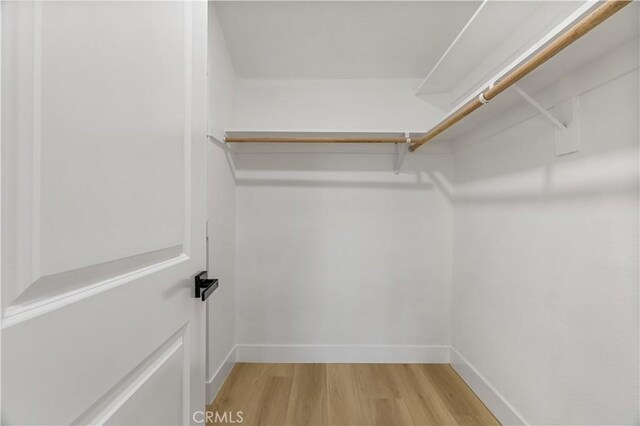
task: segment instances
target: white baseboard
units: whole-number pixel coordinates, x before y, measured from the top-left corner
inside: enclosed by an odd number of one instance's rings
[[[217,395],[236,362],[236,346],[234,346],[228,354],[223,362],[212,376],[207,383],[206,390],[207,405],[212,403]]]
[[[451,347],[451,365],[480,399],[503,425],[527,425],[527,423],[517,411],[475,368],[453,347]]]
[[[446,345],[440,346],[414,345],[266,345],[236,344],[236,360],[241,362],[298,363],[450,363],[450,346]]]

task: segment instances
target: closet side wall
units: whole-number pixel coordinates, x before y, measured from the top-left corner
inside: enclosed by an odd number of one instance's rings
[[[207,154],[208,186],[208,254],[209,276],[220,280],[220,286],[207,301],[207,403],[211,402],[235,361],[236,320],[235,305],[236,279],[236,194],[234,172],[231,160],[221,148],[208,141]],[[232,125],[233,121],[235,79],[233,68],[214,7],[209,2],[209,125],[221,128]]]
[[[554,105],[577,93],[580,107],[579,124],[581,147],[578,153],[557,157],[554,153],[554,126],[540,115],[513,122],[506,113],[500,130],[482,128],[454,143],[454,261],[452,362],[501,420],[511,423],[522,420],[532,424],[636,424],[639,419],[638,373],[639,357],[638,296],[639,173],[638,156],[639,131],[638,40],[622,47],[624,55],[616,51],[535,95],[544,105]],[[622,67],[620,58],[636,58],[632,69]],[[524,103],[511,117],[533,110]]]

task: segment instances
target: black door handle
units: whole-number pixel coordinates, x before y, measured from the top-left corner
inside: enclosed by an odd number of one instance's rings
[[[218,288],[219,284],[219,279],[207,279],[207,271],[202,271],[195,276],[195,298],[201,298],[202,301],[204,301]]]

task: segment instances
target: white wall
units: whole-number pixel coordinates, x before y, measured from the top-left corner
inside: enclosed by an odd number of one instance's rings
[[[634,70],[620,69],[615,53],[567,78],[535,96],[544,104],[551,105],[579,93],[581,148],[578,153],[555,157],[552,125],[539,115],[517,122],[499,119],[454,143],[454,224],[453,347],[464,358],[455,357],[462,365],[461,371],[473,378],[469,365],[479,373],[524,421],[535,424],[638,424],[638,344],[638,200],[638,116],[638,40],[627,48],[626,58],[634,58]],[[490,408],[502,409],[499,404],[489,403]]]
[[[238,187],[237,194],[238,293],[237,312],[238,359],[245,361],[291,361],[447,362],[450,338],[451,208],[448,196],[451,162],[450,154],[418,155],[408,158],[404,170],[423,170],[393,175],[393,157],[388,154],[354,154],[237,154]]]
[[[244,130],[322,130],[425,131],[438,121],[444,113],[413,95],[420,81],[412,79],[361,80],[259,80],[237,79],[235,127]]]
[[[401,176],[394,175],[392,147],[280,146],[274,147],[245,147],[235,156],[237,171],[237,259],[238,263],[237,324],[238,361],[290,361],[448,362],[450,337],[451,207],[447,194],[451,171],[451,151],[431,150],[429,155],[408,155]],[[413,96],[419,81],[410,79],[364,80],[237,80],[235,127],[245,130],[346,130],[392,131],[425,130],[443,116],[443,112]]]
[[[224,381],[234,361],[235,332],[236,250],[236,213],[235,209],[236,197],[234,172],[231,160],[221,148],[209,142],[207,151],[208,193],[209,276],[220,280],[220,287],[208,298],[207,315],[207,402],[211,402],[217,391]],[[234,72],[214,8],[209,7],[209,116],[210,126],[223,128],[232,123],[234,103]]]
[[[222,129],[233,126],[235,121],[236,96],[237,84],[233,66],[228,48],[224,38],[218,15],[215,8],[211,2],[209,4],[209,83],[209,115],[210,125]]]

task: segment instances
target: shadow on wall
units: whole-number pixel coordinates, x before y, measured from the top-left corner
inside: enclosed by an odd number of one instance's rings
[[[451,174],[451,154],[414,154],[406,156],[400,175],[393,174],[394,155],[390,153],[317,153],[237,154],[238,200],[238,344],[258,347],[256,351],[271,351],[274,344],[286,353],[289,360],[299,360],[289,345],[314,346],[312,352],[319,356],[317,345],[342,346],[365,345],[402,346],[408,351],[415,351],[415,345],[447,345],[449,341],[449,313],[451,216],[448,188]]]
[[[429,182],[401,182],[397,183],[389,182],[344,181],[332,180],[305,180],[297,179],[293,180],[279,179],[241,179],[237,180],[239,185],[256,186],[275,186],[298,187],[338,188],[381,189],[412,190],[422,189],[425,190],[433,190],[435,185]]]
[[[329,146],[329,144],[316,144],[312,147],[301,147],[307,149],[307,153],[291,147],[289,152],[283,150],[286,146],[271,143],[268,147],[257,147],[251,151],[237,152],[234,156],[236,169],[240,171],[258,170],[263,171],[301,171],[310,172],[314,171],[333,172],[387,172],[393,177],[395,157],[392,146],[380,147],[366,147],[355,150],[338,150],[343,146]],[[451,154],[447,144],[440,152],[426,154],[426,152],[413,154],[409,153],[405,155],[402,170],[410,172],[414,171],[435,170],[446,172]]]
[[[579,113],[577,125],[579,129],[579,148],[577,152],[560,156],[555,155],[554,127],[543,117],[533,113],[478,140],[471,134],[460,138],[452,145],[456,191],[456,198],[481,187],[493,189],[487,196],[512,192],[514,196],[537,197],[543,192],[555,193],[559,196],[588,195],[605,189],[609,191],[627,191],[638,184],[637,152],[640,133],[637,122],[638,97],[628,95],[639,91],[638,72],[637,68],[610,82],[590,89],[578,95]],[[511,111],[516,115],[517,109],[522,113],[523,105]],[[480,129],[476,134],[484,133]]]
[[[512,170],[496,173],[492,176],[483,175],[472,180],[468,175],[465,181],[457,181],[453,199],[456,204],[480,204],[503,203],[515,204],[530,202],[570,202],[575,200],[606,196],[638,194],[640,187],[640,177],[638,173],[637,160],[639,154],[638,147],[629,147],[595,155],[587,155],[563,158],[556,163],[549,163],[524,170]]]
[[[395,156],[387,154],[347,154],[343,153],[335,154],[305,153],[287,154],[261,154],[235,154],[235,160],[237,183],[242,186],[304,187],[323,188],[379,189],[440,191],[447,199],[451,197],[450,181],[451,171],[451,154],[428,155],[417,155],[406,158],[399,175],[393,173]]]

